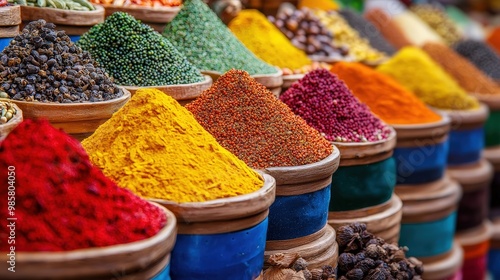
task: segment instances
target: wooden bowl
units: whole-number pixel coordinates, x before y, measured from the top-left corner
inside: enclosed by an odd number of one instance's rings
[[[486,94],[472,93],[468,93],[471,95],[475,97],[481,102],[487,105],[491,111],[496,111],[500,110],[500,93],[498,94]]]
[[[15,274],[6,269],[0,270],[0,279],[7,279],[110,279],[116,277],[115,273],[126,273],[127,274],[139,271],[147,267],[152,266],[164,259],[172,250],[176,241],[177,220],[173,213],[158,205],[157,206],[163,209],[167,218],[167,224],[156,235],[146,239],[130,243],[97,248],[89,248],[63,252],[16,252],[16,267],[24,267],[24,269],[16,269]],[[0,259],[4,264],[8,261],[8,255],[2,252]]]
[[[12,6],[8,6],[0,7],[0,27],[12,26],[16,26],[21,24],[21,10],[20,6],[16,5]]]
[[[19,107],[14,104],[13,105],[14,107],[17,111],[16,115],[10,120],[6,123],[4,124],[0,124],[0,141],[4,140],[7,135],[18,125],[23,121],[23,115],[22,111]]]
[[[141,21],[146,24],[154,28],[157,32],[162,33],[165,26],[165,24],[173,20],[180,10],[182,6],[174,7],[146,7],[135,5],[126,6],[108,5],[102,5],[105,10],[105,17],[108,17],[112,14],[116,12],[123,12],[127,13],[131,15],[136,19]]]
[[[209,88],[212,84],[212,77],[205,75],[205,80],[201,82],[189,84],[185,84],[162,86],[149,86],[145,87],[125,86],[121,86],[134,95],[137,90],[147,88],[151,89],[153,88],[161,91],[170,96],[178,101],[183,105],[195,99],[205,90]]]
[[[266,74],[252,75],[253,78],[258,82],[265,86],[277,97],[279,97],[283,83],[283,73],[281,69],[277,68],[278,72],[274,74]]]
[[[293,74],[291,75],[284,75],[283,77],[283,81],[282,90],[285,91],[292,86],[292,84],[303,78],[306,75],[304,74]]]
[[[464,254],[463,250],[460,245],[455,242],[453,246],[452,250],[448,256],[444,259],[429,263],[424,263],[424,268],[423,279],[434,280],[439,280],[448,279],[459,271],[460,272],[463,261]]]
[[[431,140],[433,144],[441,143],[448,138],[448,134],[451,128],[451,121],[447,113],[440,113],[442,119],[436,122],[421,124],[395,125],[391,125],[395,130],[397,134],[397,147],[416,147],[424,145],[429,145],[428,140]]]
[[[118,98],[106,101],[100,102],[70,103],[49,103],[33,102],[10,100],[14,103],[23,111],[24,118],[30,119],[46,118],[54,127],[63,129],[67,133],[80,141],[91,135],[98,127],[106,121],[117,111],[126,104],[132,95],[126,90],[122,89],[124,94]]]
[[[489,116],[489,111],[488,107],[484,104],[480,104],[480,107],[474,110],[446,110],[436,109],[439,113],[448,115],[451,121],[451,125],[453,130],[464,129],[471,129],[480,127],[484,125]]]

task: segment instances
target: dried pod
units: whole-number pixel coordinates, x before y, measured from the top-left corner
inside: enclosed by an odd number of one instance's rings
[[[293,269],[296,271],[299,271],[307,269],[308,264],[306,260],[300,257],[293,263],[292,268]]]
[[[381,268],[378,268],[370,270],[366,278],[364,279],[371,280],[387,280],[386,275]]]
[[[288,268],[284,269],[276,267],[273,267],[269,268],[265,271],[263,276],[264,280],[292,280],[290,279],[297,280],[305,280],[305,278],[302,272],[297,272],[293,270]]]
[[[312,280],[322,280],[323,270],[319,268],[314,268],[316,269],[311,269],[310,271],[312,278]]]
[[[354,254],[350,253],[341,253],[343,254],[339,255],[338,262],[338,269],[342,272],[346,272],[352,269],[356,263],[358,261],[357,260]]]
[[[305,269],[301,271],[303,274],[305,279],[308,280],[312,280],[312,275],[310,271],[306,269]]]
[[[392,255],[392,260],[396,261],[397,262],[398,262],[405,259],[405,252],[402,250],[399,250],[395,251]]]
[[[365,252],[366,252],[366,256],[370,257],[370,258],[378,260],[379,259],[385,259],[383,258],[387,257],[387,253],[381,246],[373,244],[371,244],[367,246]]]
[[[363,232],[367,230],[367,228],[366,224],[362,223],[359,223],[357,222],[350,225],[350,227],[356,232],[361,234]]]
[[[336,232],[337,234],[337,242],[340,247],[344,247],[348,245],[352,240],[354,236],[355,233],[353,229],[349,226],[342,226],[338,228]]]
[[[323,265],[325,266],[322,266],[322,272],[323,270],[322,277],[324,279],[329,279],[333,277],[337,278],[336,277],[336,269],[331,266],[327,265]]]
[[[365,274],[370,270],[376,266],[375,261],[369,258],[367,258],[362,261],[357,263],[354,268],[358,268],[362,270]]]
[[[351,269],[346,275],[346,277],[350,280],[362,280],[364,276],[364,272],[360,269]]]
[[[356,263],[359,262],[363,261],[366,257],[366,254],[363,252],[359,252],[361,253],[356,254]]]
[[[280,253],[272,255],[265,261],[266,266],[267,265],[282,268],[288,268],[292,267],[292,264],[301,256],[297,253]]]

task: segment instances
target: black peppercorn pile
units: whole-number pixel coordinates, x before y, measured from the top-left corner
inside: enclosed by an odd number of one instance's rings
[[[198,69],[188,62],[187,58],[182,54],[167,40],[149,26],[142,23],[126,13],[118,12],[113,14],[102,23],[93,27],[81,37],[77,44],[91,53],[94,58],[104,67],[115,80],[116,84],[131,86],[157,86],[183,84],[189,84],[203,81],[204,77]]]
[[[466,58],[491,78],[496,80],[500,80],[500,56],[496,54],[494,50],[485,43],[483,42],[471,40],[466,40],[458,43],[454,45],[455,51],[461,55]]]
[[[6,92],[11,99],[25,101],[55,102],[64,103],[94,102],[108,100],[120,97],[124,94],[113,83],[101,67],[90,57],[89,53],[83,51],[73,43],[64,31],[54,31],[55,25],[51,23],[46,23],[43,19],[29,23],[20,35],[16,36],[0,54],[0,76],[1,80],[0,91]]]
[[[373,235],[366,231],[366,224],[355,223],[337,228],[337,242],[339,246],[338,272],[338,280],[404,280],[409,279],[420,280],[423,272],[422,263],[418,260],[414,258],[406,258],[405,255],[406,248],[399,247],[395,245],[386,243],[384,240]]]

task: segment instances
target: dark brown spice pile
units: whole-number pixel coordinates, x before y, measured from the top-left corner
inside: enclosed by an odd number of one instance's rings
[[[291,110],[262,85],[254,80],[247,72],[240,70],[230,70],[219,78],[210,89],[206,90],[198,99],[187,105],[187,109],[191,111],[200,124],[217,139],[219,143],[252,167],[258,169],[270,167],[295,166],[308,164],[320,161],[332,153],[332,145],[302,119],[294,114]]]
[[[423,272],[422,262],[412,257],[406,259],[405,252],[408,248],[399,247],[393,244],[388,244],[382,239],[373,235],[366,230],[366,224],[355,223],[349,225],[343,226],[337,229],[337,242],[339,246],[338,273],[338,280],[379,280],[402,279],[407,279],[420,280]]]
[[[320,268],[309,269],[307,261],[300,257],[299,253],[278,253],[270,256],[265,261],[265,266],[269,266],[264,272],[263,276],[264,280],[281,280],[285,279],[302,280],[336,280],[335,268],[326,264]]]
[[[43,19],[29,23],[24,29],[21,34],[13,38],[9,45],[0,54],[0,91],[6,92],[11,99],[25,101],[55,102],[64,103],[96,102],[118,98],[123,95],[122,91],[114,85],[112,81],[102,68],[90,57],[89,53],[83,51],[71,41],[64,31],[54,31],[55,25],[51,23],[46,23]]]

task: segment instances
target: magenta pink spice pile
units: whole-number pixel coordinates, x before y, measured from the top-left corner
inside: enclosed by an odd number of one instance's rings
[[[390,133],[390,129],[381,120],[374,116],[366,105],[361,103],[351,92],[345,84],[335,75],[324,69],[313,70],[301,80],[295,83],[286,92],[281,95],[280,99],[290,107],[294,113],[302,117],[311,126],[315,128],[322,133],[327,140],[338,142],[371,142],[386,139]]]

